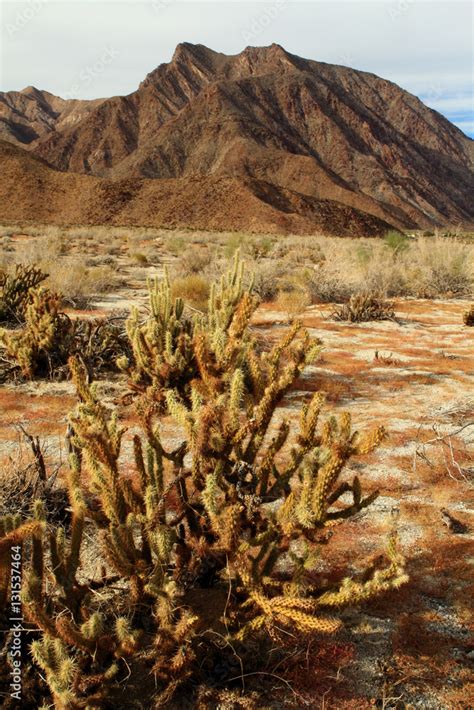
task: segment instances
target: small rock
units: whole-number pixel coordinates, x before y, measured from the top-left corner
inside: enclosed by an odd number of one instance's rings
[[[454,517],[445,510],[441,510],[441,515],[444,522],[447,526],[450,531],[455,534],[466,534],[469,529],[466,525]]]

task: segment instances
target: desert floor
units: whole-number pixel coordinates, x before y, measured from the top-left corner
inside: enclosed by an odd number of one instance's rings
[[[297,387],[287,395],[279,415],[297,417],[297,405],[307,393],[322,389],[327,395],[326,413],[348,410],[357,429],[383,423],[390,434],[381,449],[351,465],[368,492],[378,488],[381,496],[360,516],[336,529],[321,561],[320,571],[337,576],[337,569],[353,570],[381,554],[390,531],[397,530],[407,560],[411,583],[371,604],[345,612],[346,629],[339,637],[312,643],[296,661],[289,687],[273,679],[280,706],[335,708],[352,707],[466,709],[474,706],[472,618],[470,608],[473,596],[473,537],[472,496],[474,476],[474,331],[462,324],[462,315],[470,303],[465,299],[441,299],[393,298],[396,320],[351,324],[328,319],[333,303],[309,305],[300,316],[306,328],[324,344],[318,361],[306,370]],[[64,440],[68,413],[76,404],[75,394],[69,381],[9,382],[0,385],[0,458],[4,461],[27,454],[18,426],[41,438],[51,466],[65,461]],[[139,265],[124,258],[120,263],[120,282],[114,290],[95,299],[81,314],[95,316],[127,312],[132,303],[144,307],[146,300],[145,278],[162,274],[165,262],[172,265],[177,256],[163,253],[158,265]],[[252,325],[264,339],[273,340],[288,327],[288,316],[273,303],[265,303],[259,307]],[[135,425],[133,410],[120,400],[124,384],[118,376],[98,383],[105,399],[116,403],[131,436]],[[17,245],[31,239],[27,236],[15,235]],[[178,434],[165,424],[168,439]]]

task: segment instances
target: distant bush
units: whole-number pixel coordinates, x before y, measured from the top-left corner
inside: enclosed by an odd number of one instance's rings
[[[241,254],[250,256],[254,259],[258,260],[269,255],[273,248],[276,241],[275,237],[267,235],[250,235],[239,233],[229,235],[225,242],[223,253],[226,258],[232,258],[236,251],[239,251]]]
[[[453,259],[450,263],[438,265],[432,268],[431,272],[426,280],[425,284],[433,295],[460,296],[468,294],[471,289],[472,281],[466,270],[466,265],[463,258],[459,257],[458,259]]]
[[[184,252],[187,246],[187,241],[185,237],[181,235],[176,235],[171,233],[171,234],[166,236],[164,240],[164,244],[167,251],[174,255],[179,256]]]
[[[47,283],[52,290],[61,293],[64,301],[76,308],[86,307],[94,297],[112,290],[117,283],[116,269],[106,265],[87,268],[85,259],[79,258],[64,259],[60,264],[49,264],[49,277]]]
[[[349,296],[350,292],[347,284],[339,277],[335,274],[328,271],[323,264],[318,268],[306,268],[297,273],[294,279],[308,294],[311,304],[322,303],[340,302],[346,300]]]
[[[418,286],[427,297],[459,297],[471,294],[474,281],[474,251],[472,247],[452,239],[444,239],[440,237],[418,239],[416,245],[410,251],[408,269],[417,266],[417,284],[413,283],[413,288]]]
[[[266,259],[258,262],[255,266],[253,276],[253,290],[263,302],[268,302],[273,300],[278,293],[281,287],[281,281],[288,276],[288,267],[279,260],[270,259]]]
[[[135,252],[131,254],[132,259],[140,265],[144,266],[148,266],[149,265],[149,261],[147,255],[141,252]]]
[[[181,255],[179,262],[179,271],[185,275],[192,274],[200,274],[212,262],[214,255],[213,251],[208,248],[190,248]]]

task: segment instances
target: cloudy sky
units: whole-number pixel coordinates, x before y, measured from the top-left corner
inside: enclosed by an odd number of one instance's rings
[[[170,0],[129,0],[123,3],[112,0],[32,0],[26,1],[0,0],[1,40],[0,90],[20,90],[29,84],[69,98],[91,98],[131,93],[147,73],[161,63],[170,60],[175,46],[182,41],[201,43],[221,52],[237,53],[248,45],[266,45],[277,42],[294,54],[323,61],[351,66],[389,79],[417,95],[429,105],[444,114],[467,134],[474,136],[473,87],[473,7],[471,2],[418,0],[372,0],[367,2],[327,0],[273,0],[257,2],[210,2]]]

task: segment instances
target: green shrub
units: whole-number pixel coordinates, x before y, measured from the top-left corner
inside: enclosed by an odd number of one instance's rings
[[[133,252],[131,255],[132,259],[140,265],[145,266],[149,265],[149,261],[147,255],[141,252]]]
[[[387,247],[392,251],[395,256],[405,251],[409,248],[410,244],[410,238],[406,235],[397,231],[390,231],[384,236],[384,241]]]

